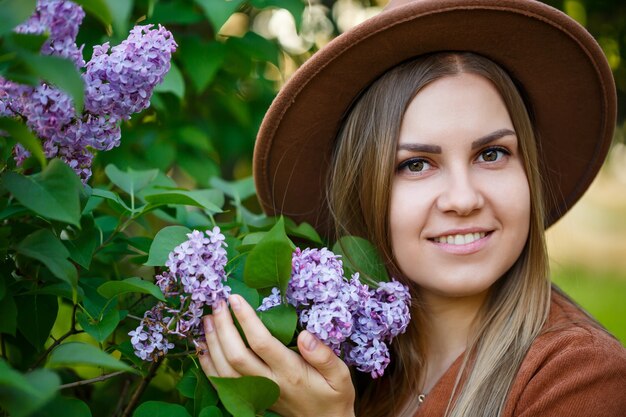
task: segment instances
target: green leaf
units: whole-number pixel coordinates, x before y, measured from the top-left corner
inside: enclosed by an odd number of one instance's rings
[[[0,333],[10,334],[15,336],[17,325],[17,307],[12,294],[9,293],[4,296],[0,302]]]
[[[309,223],[304,222],[296,227],[287,227],[287,233],[290,235],[306,239],[314,243],[323,244],[323,242],[321,238],[317,232]]]
[[[60,385],[60,379],[56,373],[46,369],[36,369],[28,374],[24,375],[10,368],[4,359],[0,358],[0,405],[13,417],[26,417],[41,407],[52,398],[57,391]]]
[[[266,61],[271,63],[278,67],[280,66],[280,58],[281,52],[276,42],[267,39],[251,31],[249,31],[242,38],[234,37],[228,38],[227,45],[232,47],[241,52],[245,56],[249,57],[258,61]]]
[[[182,74],[179,69],[173,61],[171,67],[161,83],[155,87],[154,92],[165,93],[167,92],[172,93],[182,100],[185,95],[185,87],[184,80]]]
[[[284,220],[281,218],[275,225],[249,253],[246,262],[244,269],[244,282],[250,287],[255,288],[278,287],[284,295],[291,274],[293,245],[285,233],[284,226]]]
[[[149,0],[150,3],[154,4],[154,13],[148,13],[148,16],[151,16],[148,22],[153,23],[183,25],[187,26],[202,22],[203,16],[195,10],[195,5],[187,0],[174,0],[166,2],[154,0]]]
[[[29,53],[19,53],[20,57],[31,73],[54,85],[71,96],[75,110],[77,114],[82,114],[84,98],[85,85],[80,73],[76,68],[73,62],[68,59],[57,56],[47,56]]]
[[[137,193],[154,181],[158,174],[158,170],[155,169],[151,170],[137,171],[130,168],[125,172],[118,169],[115,165],[110,164],[105,167],[105,172],[107,176],[111,181],[114,184],[134,198]]]
[[[279,386],[271,380],[267,378],[256,376],[245,376],[238,378],[208,377],[217,390],[220,398],[224,406],[233,416],[240,417],[252,417],[271,406],[278,398],[280,393]]]
[[[245,285],[244,283],[236,279],[232,278],[228,278],[225,284],[231,288],[232,294],[236,294],[241,295],[255,310],[260,304],[260,299],[258,291]]]
[[[57,396],[49,402],[35,413],[32,417],[56,417],[60,416],[67,417],[92,417],[91,411],[88,405],[84,402],[76,398]]]
[[[197,368],[189,368],[183,375],[183,376],[180,380],[176,385],[176,389],[180,392],[181,395],[187,398],[194,398],[197,381],[196,373],[193,371]]]
[[[111,10],[106,1],[102,0],[71,0],[82,6],[85,11],[102,22],[106,26],[110,26],[113,20]]]
[[[23,124],[14,119],[6,118],[0,118],[0,129],[8,132],[10,136],[18,142],[37,159],[42,167],[45,167],[47,163],[40,140]]]
[[[261,9],[274,6],[274,7],[283,8],[287,10],[291,13],[294,18],[296,25],[297,30],[300,31],[301,26],[302,22],[303,13],[305,9],[305,3],[301,0],[250,0],[250,3],[255,7]]]
[[[210,406],[215,406],[218,402],[218,397],[217,393],[210,383],[203,371],[194,367],[193,371],[196,376],[197,383],[194,392],[194,415],[198,415],[203,408]]]
[[[219,69],[223,64],[226,54],[225,47],[223,44],[216,42],[205,43],[196,38],[186,38],[181,44],[179,55],[185,71],[191,80],[193,85],[198,93],[201,94],[213,80]]]
[[[101,232],[95,226],[94,218],[90,216],[83,216],[81,220],[82,229],[76,238],[72,240],[64,240],[63,242],[70,254],[71,259],[87,270],[89,270],[92,259],[97,246],[101,241]]]
[[[160,230],[155,237],[150,248],[148,260],[144,265],[151,266],[164,266],[168,258],[170,252],[176,247],[188,239],[187,234],[192,232],[191,230],[183,226],[169,226]]]
[[[195,0],[195,3],[199,5],[210,22],[216,35],[224,24],[235,11],[243,4],[244,0]]]
[[[37,54],[39,53],[43,45],[48,38],[48,34],[44,33],[40,34],[29,34],[12,32],[6,36],[5,41],[8,48],[13,51],[19,51],[23,50]],[[9,71],[7,74],[8,78],[15,75]]]
[[[112,16],[112,25],[117,38],[122,38],[127,37],[129,20],[132,10],[134,1],[124,0],[103,0],[107,4]]]
[[[58,238],[49,229],[41,229],[29,235],[14,247],[17,253],[36,260],[44,264],[54,276],[71,285],[74,290],[77,286],[78,278],[77,270],[67,258],[71,255]]]
[[[18,311],[17,320],[18,329],[24,336],[32,346],[39,350],[43,347],[51,332],[58,313],[58,300],[56,296],[34,294],[36,295],[27,295],[16,297]]]
[[[120,315],[118,309],[110,309],[101,317],[95,320],[89,317],[88,315],[81,311],[76,313],[76,318],[82,329],[100,343],[104,342],[113,332],[117,327],[120,321]]]
[[[198,415],[198,417],[223,417],[222,411],[217,407],[215,406],[210,406],[202,409]]]
[[[118,360],[96,347],[92,345],[80,342],[68,342],[60,345],[53,350],[48,359],[47,365],[53,367],[60,367],[80,365],[88,365],[105,368],[105,369],[126,371],[134,373],[139,373],[126,364]]]
[[[288,345],[293,338],[297,323],[297,314],[295,308],[290,305],[285,305],[281,304],[266,311],[259,312],[258,314],[261,320],[268,329],[272,335],[282,342],[284,345]]]
[[[134,417],[191,417],[190,415],[184,407],[178,404],[174,404],[158,401],[146,401],[139,405],[132,415]]]
[[[144,198],[148,203],[156,205],[189,205],[203,208],[213,213],[222,213],[221,207],[224,203],[224,196],[222,192],[218,190],[209,189],[199,190],[193,190],[189,191],[180,189],[170,189],[154,188],[148,193],[144,194]]]
[[[239,180],[230,182],[217,177],[212,177],[210,181],[211,186],[219,190],[237,202],[241,202],[255,194],[255,186],[253,177],[249,177]]]
[[[100,198],[108,200],[112,204],[113,208],[120,212],[127,212],[131,213],[134,211],[129,207],[126,204],[117,193],[107,190],[102,189],[94,188],[90,197],[90,201],[96,198]]]
[[[12,172],[7,172],[2,179],[2,185],[7,188],[20,203],[29,209],[46,218],[80,226],[80,191],[82,187],[81,181],[70,167],[58,159],[53,159],[39,176],[25,176]]]
[[[132,277],[121,281],[107,281],[98,288],[98,293],[107,298],[111,298],[118,295],[131,292],[134,293],[140,293],[149,294],[161,301],[165,301],[165,298],[159,287],[153,283],[136,277]]]
[[[64,282],[58,282],[53,284],[47,285],[28,292],[25,294],[33,294],[52,295],[65,298],[70,301],[74,301],[74,292],[72,288],[68,283]],[[79,286],[77,289],[77,301],[82,301],[84,295],[84,291]]]
[[[0,35],[3,35],[12,31],[17,26],[25,21],[35,12],[36,0],[5,0],[0,3],[0,8],[2,8],[2,13],[0,13]]]
[[[345,275],[349,277],[356,272],[359,272],[361,281],[371,286],[375,286],[376,283],[389,281],[389,277],[384,264],[381,259],[375,247],[368,240],[355,236],[346,236],[339,239],[333,247],[333,252],[342,256],[342,259]]]

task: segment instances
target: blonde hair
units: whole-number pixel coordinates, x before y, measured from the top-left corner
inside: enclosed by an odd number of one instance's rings
[[[368,239],[376,245],[391,275],[409,285],[413,296],[412,319],[409,329],[392,344],[392,362],[383,378],[373,381],[357,381],[358,396],[357,416],[388,416],[413,411],[410,405],[419,392],[419,383],[425,364],[425,343],[419,329],[423,327],[424,314],[420,307],[419,287],[404,278],[394,259],[389,236],[389,199],[392,183],[397,142],[403,115],[410,102],[421,89],[438,78],[466,73],[480,75],[491,81],[505,101],[517,135],[531,194],[531,212],[529,236],[520,256],[510,269],[492,288],[478,320],[476,332],[468,344],[446,415],[453,417],[466,416],[498,416],[502,413],[508,392],[523,359],[531,344],[540,331],[547,317],[550,297],[549,269],[544,237],[544,207],[535,136],[529,114],[520,93],[509,76],[498,65],[483,57],[468,52],[443,52],[420,57],[389,70],[369,87],[355,102],[344,122],[336,143],[331,172],[328,179],[328,202],[334,221],[337,235],[356,235]]]

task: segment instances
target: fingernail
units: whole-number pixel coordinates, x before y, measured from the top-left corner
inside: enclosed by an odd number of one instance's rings
[[[317,340],[312,334],[307,332],[305,335],[305,341],[304,339],[306,349],[310,351],[312,351],[316,348],[317,344]]]
[[[230,305],[234,311],[236,311],[240,310],[241,306],[241,300],[238,295],[231,295],[229,299]]]
[[[206,333],[210,333],[213,332],[214,329],[212,319],[210,316],[206,316],[204,322],[205,327],[205,331]]]
[[[213,305],[212,309],[213,313],[217,313],[221,311],[223,307],[223,301],[219,300],[215,305]]]

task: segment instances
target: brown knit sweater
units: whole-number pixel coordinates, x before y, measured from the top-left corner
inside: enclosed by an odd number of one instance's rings
[[[586,315],[559,294],[553,293],[548,320],[541,335],[535,340],[523,362],[506,401],[503,417],[626,417],[626,349],[614,338],[596,326]],[[461,362],[461,357],[445,372],[413,417],[440,417],[444,415]]]

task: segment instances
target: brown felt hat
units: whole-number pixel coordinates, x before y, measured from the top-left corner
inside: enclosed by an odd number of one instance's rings
[[[308,221],[322,234],[328,236],[333,228],[325,198],[326,179],[334,143],[343,118],[356,96],[387,70],[413,57],[439,51],[470,51],[486,57],[503,67],[522,88],[535,118],[535,126],[539,136],[544,179],[555,196],[546,199],[546,226],[554,223],[581,197],[601,167],[610,146],[616,118],[616,92],[611,70],[599,45],[585,29],[565,14],[540,2],[529,0],[393,0],[383,12],[336,38],[307,61],[282,88],[269,109],[262,123],[255,146],[253,166],[258,196],[265,212],[271,215],[283,214],[299,222]]]

